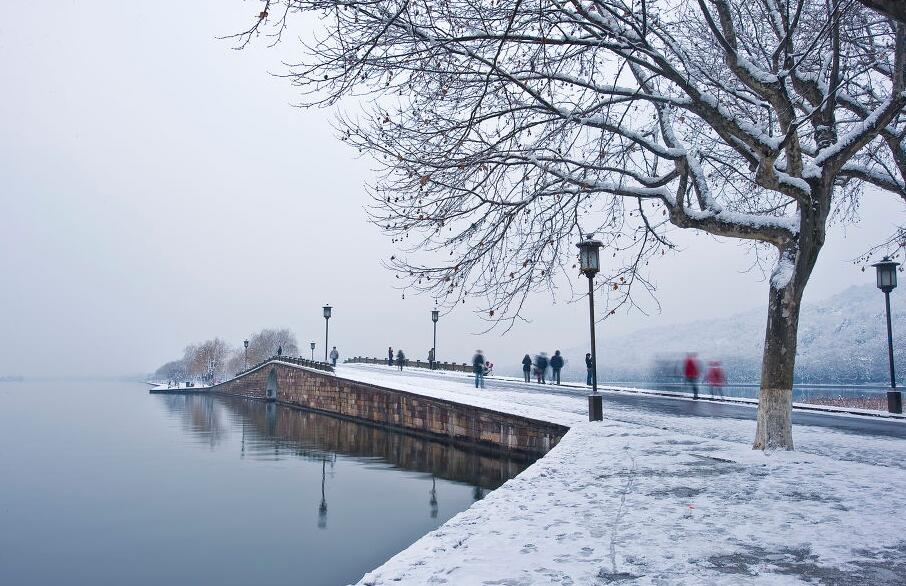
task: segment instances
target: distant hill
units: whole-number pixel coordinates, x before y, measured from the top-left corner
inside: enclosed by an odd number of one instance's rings
[[[732,382],[758,382],[759,376],[767,309],[762,307],[724,318],[644,329],[632,334],[616,337],[599,336],[599,380],[654,381],[673,374],[673,365],[689,351],[695,351],[702,360],[721,360]],[[801,311],[795,382],[837,384],[885,383],[889,380],[883,296],[872,284],[850,288],[821,302],[804,304]],[[906,374],[906,292],[895,291],[891,296],[895,359],[898,381]],[[573,379],[584,377],[583,358],[587,343],[565,350],[570,361],[564,374]]]

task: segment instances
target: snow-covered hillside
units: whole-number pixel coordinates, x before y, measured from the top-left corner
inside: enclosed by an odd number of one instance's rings
[[[720,359],[733,382],[758,382],[766,316],[765,308],[758,308],[730,317],[640,330],[632,334],[618,337],[607,337],[605,326],[598,329],[599,380],[623,380],[642,381],[660,379],[673,374],[673,364],[687,352],[696,351],[703,362]],[[889,379],[883,295],[872,284],[850,288],[825,300],[804,305],[801,313],[796,372],[796,381],[806,383],[844,383],[885,382]],[[906,352],[906,292],[894,291],[891,296],[895,359],[898,379],[904,375]],[[587,350],[587,342],[568,349],[564,353],[570,360],[566,372],[570,378],[580,378],[584,369],[582,358]]]

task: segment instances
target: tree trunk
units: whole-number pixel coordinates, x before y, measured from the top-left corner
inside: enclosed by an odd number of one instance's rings
[[[798,324],[802,295],[824,240],[824,219],[826,215],[821,209],[814,214],[803,213],[801,217],[802,230],[798,238],[780,249],[780,260],[770,280],[770,289],[757,418],[757,428],[753,448],[765,450],[781,449],[792,450],[792,389],[797,346]]]
[[[796,285],[797,279],[792,279],[786,287],[777,290],[772,282],[770,292],[757,417],[757,430],[753,448],[766,450],[777,449],[793,450],[791,417],[792,403],[792,388],[797,342],[797,332],[802,288]]]

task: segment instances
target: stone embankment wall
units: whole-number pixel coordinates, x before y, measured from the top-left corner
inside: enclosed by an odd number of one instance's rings
[[[565,426],[456,403],[340,378],[333,374],[275,360],[238,377],[209,388],[215,393],[265,399],[268,386],[276,387],[276,401],[279,403],[394,427],[409,431],[482,446],[529,454],[543,454],[550,450],[568,430]]]

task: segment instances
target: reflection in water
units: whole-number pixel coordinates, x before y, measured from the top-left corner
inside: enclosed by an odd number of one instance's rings
[[[219,411],[214,408],[214,397],[197,394],[179,395],[164,395],[159,395],[170,412],[179,415],[184,430],[213,447],[219,444],[227,431],[221,419]]]
[[[321,492],[321,500],[318,511],[318,527],[323,530],[327,525],[327,507],[325,491],[325,479],[326,460],[322,460]]]
[[[362,576],[474,503],[475,486],[482,495],[523,469],[527,463],[378,428],[259,402],[200,395],[151,395],[143,385],[92,383],[16,383],[0,394],[0,446],[16,446],[0,452],[0,584],[122,584],[152,586],[169,583],[244,586],[251,584],[298,584],[322,586],[356,583]]]
[[[472,501],[477,501],[531,464],[534,459],[461,447],[445,442],[412,435],[407,433],[312,412],[244,398],[195,395],[161,395],[168,408],[182,417],[186,430],[214,445],[227,432],[223,422],[224,417],[236,418],[241,428],[240,456],[259,460],[278,461],[291,457],[321,463],[321,499],[318,507],[317,526],[322,529],[327,528],[327,464],[333,469],[337,457],[351,457],[374,466],[389,466],[403,470],[430,474],[432,481],[429,498],[429,517],[435,520],[438,515],[437,478],[472,485]]]
[[[430,493],[429,506],[430,504],[430,517],[433,519],[437,518],[438,510],[438,502],[436,492],[436,477],[432,474],[432,487]]]

